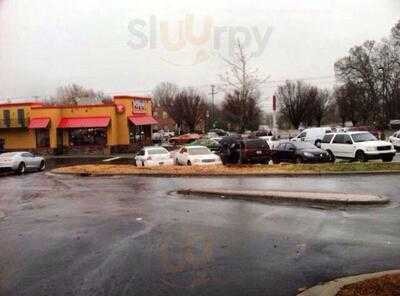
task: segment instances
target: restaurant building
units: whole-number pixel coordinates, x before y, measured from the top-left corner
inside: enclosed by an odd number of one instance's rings
[[[0,104],[0,150],[10,151],[27,150],[42,154],[105,154],[134,152],[140,147],[151,144],[152,126],[159,124],[152,116],[152,102],[150,97],[122,96],[115,96],[111,103],[103,104],[77,105],[45,105],[37,102]]]

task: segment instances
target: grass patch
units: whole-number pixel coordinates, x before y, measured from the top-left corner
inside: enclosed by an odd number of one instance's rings
[[[81,165],[71,166],[55,169],[54,172],[59,173],[87,174],[98,175],[108,174],[113,175],[117,174],[124,175],[209,175],[213,176],[224,175],[257,175],[280,174],[286,174],[290,173],[297,174],[317,173],[354,172],[373,172],[396,171],[400,171],[400,163],[377,163],[346,163],[324,164],[299,164],[262,165],[224,166],[220,165],[216,166],[173,166],[151,167],[144,168],[131,165],[105,164]]]

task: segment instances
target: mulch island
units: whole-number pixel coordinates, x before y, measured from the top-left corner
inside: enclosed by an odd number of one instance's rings
[[[257,175],[280,174],[323,173],[357,172],[394,171],[400,171],[400,163],[338,163],[334,164],[303,164],[299,165],[293,164],[267,165],[239,165],[225,166],[221,165],[213,166],[172,166],[150,167],[137,167],[133,165],[110,164],[79,165],[60,168],[54,170],[55,173],[68,173],[77,174],[100,175],[111,175],[115,174],[124,175],[191,175],[206,176],[239,175]]]
[[[387,275],[379,278],[371,279],[364,281],[348,285],[342,288],[336,296],[396,296],[400,295],[400,274],[395,274],[393,275]]]

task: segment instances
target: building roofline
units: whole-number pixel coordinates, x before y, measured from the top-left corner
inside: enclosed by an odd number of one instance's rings
[[[152,100],[152,98],[148,96],[139,96],[123,95],[116,95],[118,96],[113,96],[113,99],[139,99]]]
[[[43,104],[39,102],[23,102],[19,103],[0,103],[0,107],[10,107],[27,106],[42,106]]]
[[[72,108],[76,109],[81,108],[87,108],[96,107],[94,108],[101,107],[114,107],[117,105],[114,103],[110,103],[106,104],[96,104],[90,105],[92,104],[80,105],[55,105],[35,106],[31,108],[34,109],[68,109]]]

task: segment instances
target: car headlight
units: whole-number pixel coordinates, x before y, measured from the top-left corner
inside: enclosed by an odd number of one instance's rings
[[[313,154],[308,152],[304,152],[304,156],[309,157],[314,157],[314,155]]]

